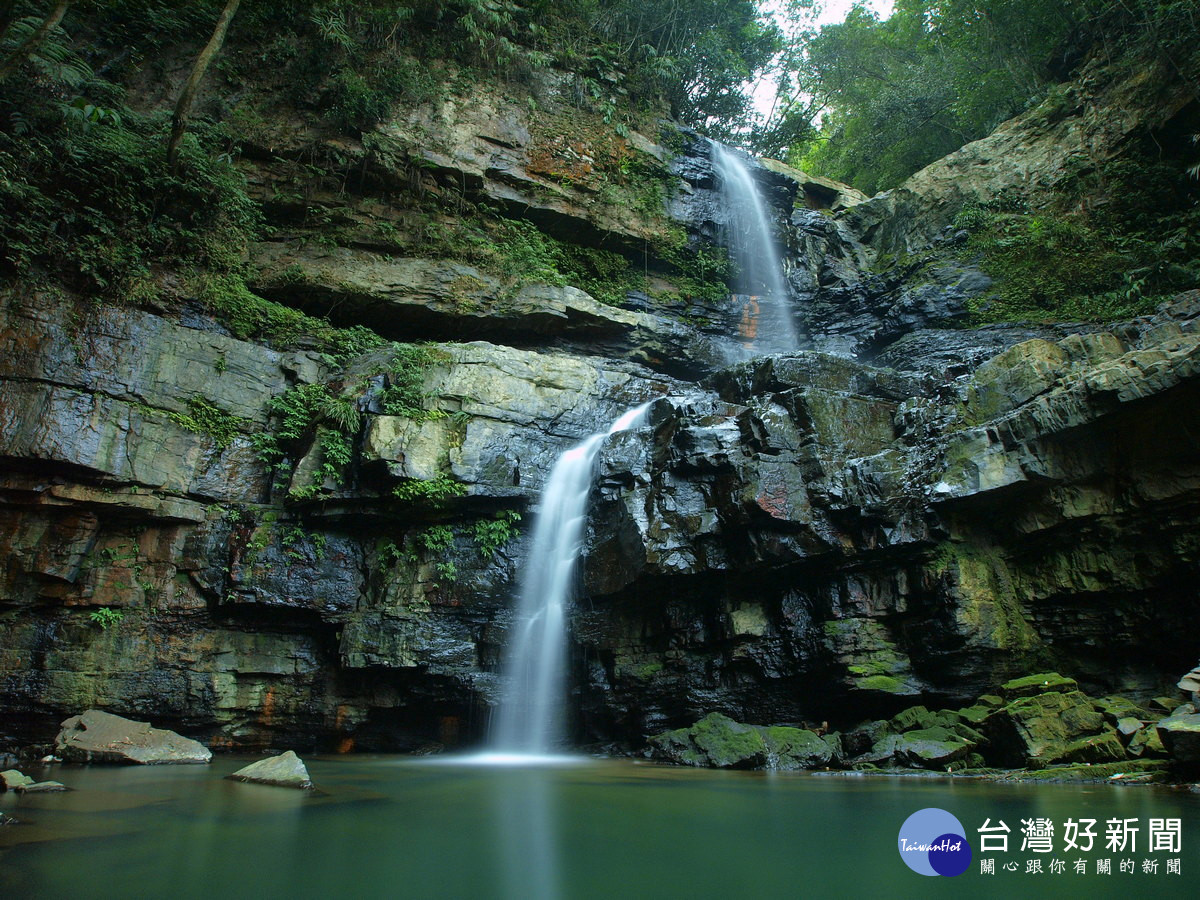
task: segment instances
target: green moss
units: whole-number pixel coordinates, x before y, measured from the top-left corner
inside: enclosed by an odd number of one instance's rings
[[[219,449],[227,448],[238,435],[251,429],[249,421],[222,410],[210,401],[202,397],[193,397],[188,402],[188,414],[169,413],[168,418],[177,425],[191,432],[210,435]]]
[[[974,256],[996,283],[992,290],[967,302],[974,323],[1028,321],[1110,321],[1148,313],[1170,295],[1200,283],[1200,275],[1172,240],[1156,239],[1141,233],[1096,227],[1077,216],[1024,213],[997,215],[981,213],[977,230],[970,237],[963,255]],[[960,215],[974,212],[965,209]]]
[[[1042,782],[1093,782],[1098,781],[1165,782],[1170,779],[1170,764],[1164,760],[1125,760],[1127,761],[1090,764],[1058,765],[1004,774],[1003,780]]]
[[[871,675],[856,682],[856,687],[861,690],[875,691],[903,695],[907,695],[910,691],[906,683],[892,676],[880,675]]]
[[[761,764],[765,759],[766,748],[762,734],[758,730],[738,723],[718,713],[712,713],[702,719],[689,729],[691,740],[707,757],[711,765],[718,767],[750,767]]]
[[[1005,697],[1012,699],[1030,696],[1041,693],[1074,691],[1078,689],[1078,683],[1073,679],[1067,678],[1056,673],[1042,673],[1011,680],[1003,684],[1001,689]]]
[[[644,664],[636,670],[635,674],[638,679],[644,681],[650,680],[662,671],[664,667],[662,663],[656,663]]]
[[[328,356],[331,363],[340,364],[357,355],[385,344],[385,340],[365,327],[337,328],[326,320],[312,317],[298,310],[258,296],[247,287],[241,275],[230,273],[195,272],[191,279],[192,288],[198,298],[214,316],[226,324],[235,335],[242,339],[261,339],[283,346],[290,346],[302,342],[314,345]]]
[[[945,542],[935,552],[929,568],[939,578],[954,577],[963,602],[959,606],[958,616],[987,644],[1000,649],[1019,651],[1034,651],[1039,645],[1038,635],[1026,619],[1005,560],[995,549],[979,543]]]

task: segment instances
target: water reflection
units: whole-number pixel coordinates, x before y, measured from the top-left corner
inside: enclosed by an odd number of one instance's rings
[[[559,800],[555,773],[544,768],[511,769],[494,779],[492,795],[492,816],[498,859],[499,877],[496,882],[502,886],[502,896],[511,900],[555,900],[563,895],[561,853],[559,844],[560,822],[558,807]]]

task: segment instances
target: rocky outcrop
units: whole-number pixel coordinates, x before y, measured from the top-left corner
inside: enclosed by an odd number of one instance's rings
[[[719,768],[748,769],[766,768],[780,770],[824,767],[838,759],[839,748],[836,736],[826,739],[809,730],[782,726],[767,727],[742,725],[718,713],[711,713],[692,726],[652,737],[649,742],[649,752],[652,758],[684,765]]]
[[[610,438],[600,455],[572,658],[586,740],[632,739],[689,724],[714,709],[739,721],[853,723],[850,716],[887,715],[917,700],[966,701],[999,680],[1049,663],[1102,690],[1150,683],[1163,664],[1182,671],[1195,657],[1185,640],[1198,499],[1194,439],[1184,427],[1196,398],[1196,300],[1186,298],[1159,316],[1088,334],[1024,342],[967,371],[899,372],[813,352],[736,364],[696,387],[621,361],[479,343],[445,345],[423,373],[428,419],[384,414],[381,398],[392,350],[373,351],[332,380],[313,353],[283,354],[224,336],[200,316],[183,326],[139,310],[100,310],[95,328],[126,338],[165,334],[189,363],[165,353],[133,367],[118,344],[82,342],[78,359],[61,308],[29,295],[9,305],[10,336],[40,329],[40,341],[12,343],[6,409],[5,542],[14,563],[5,574],[4,690],[16,715],[43,722],[68,706],[93,703],[175,724],[217,746],[323,745],[408,748],[465,739],[497,692],[495,668],[509,623],[509,596],[528,544],[509,514],[530,514],[556,455],[638,403],[657,396],[644,427]],[[324,463],[315,437],[293,451],[294,474],[282,480],[257,459],[254,434],[274,428],[266,403],[293,383],[351,384],[363,417],[350,464],[308,501],[287,496]],[[933,722],[902,751],[911,759],[959,761],[975,749]],[[236,422],[227,445],[179,420],[193,397],[207,398]],[[122,611],[120,624],[101,630],[87,619],[98,607]],[[34,398],[66,390],[84,405],[44,404]],[[502,520],[503,541],[495,547],[476,537]],[[425,500],[421,484],[450,492]],[[116,419],[82,410],[125,410]]]
[[[614,358],[628,358],[667,372],[686,375],[711,371],[723,361],[716,343],[671,318],[604,305],[576,287],[502,281],[473,267],[449,260],[406,259],[341,248],[296,247],[263,243],[254,248],[254,260],[261,273],[256,287],[264,296],[276,296],[320,312],[332,309],[387,336],[402,338],[415,332],[430,338],[464,340],[483,338],[519,346],[569,346]]]
[[[1199,295],[1184,296],[1155,316],[1109,325],[1034,324],[967,329],[969,304],[993,287],[946,228],[962,203],[1056,188],[1086,150],[1103,160],[1144,124],[1137,84],[1072,87],[1061,110],[1042,107],[877,199],[769,161],[750,166],[769,206],[805,331],[803,351],[729,365],[740,308],[723,297],[712,243],[725,223],[707,142],[645,121],[618,133],[570,101],[567,77],[547,69],[525,86],[490,87],[413,102],[364,135],[336,135],[305,108],[283,127],[243,128],[240,165],[266,217],[261,240],[248,248],[244,277],[259,295],[401,343],[354,354],[306,335],[251,328],[214,297],[185,272],[153,271],[153,288],[103,300],[11,282],[0,300],[0,681],[2,745],[46,743],[65,714],[94,706],[176,727],[219,749],[431,749],[478,739],[496,697],[516,575],[529,561],[528,526],[555,458],[633,406],[653,400],[645,425],[609,438],[600,452],[572,633],[573,735],[581,741],[653,746],[662,759],[719,764],[971,766],[988,753],[1015,763],[1154,757],[1183,744],[1186,727],[1155,728],[1141,705],[1192,664],[1200,493],[1196,420]],[[141,109],[169,102],[177,85],[147,76],[130,86]],[[1017,675],[1054,670],[1069,678],[979,695]],[[1135,697],[1124,704],[1079,699],[1115,691]]]
[[[852,227],[884,252],[898,253],[926,248],[966,203],[984,204],[1000,198],[1013,205],[1037,208],[1080,176],[1081,171],[1094,171],[1129,149],[1129,144],[1163,127],[1197,100],[1191,82],[1162,58],[1122,66],[1097,57],[1068,83],[1057,86],[1040,105],[999,125],[990,135],[971,143],[920,170],[895,189],[854,207],[849,215]]]
[[[225,777],[242,782],[307,790],[312,789],[313,785],[304,762],[293,751],[287,751],[282,754],[255,762]]]
[[[201,744],[169,730],[154,728],[147,723],[133,721],[98,710],[90,710],[64,721],[55,742],[55,752],[66,762],[131,763],[145,765],[207,763],[211,761],[212,753]]]
[[[847,731],[820,736],[808,730],[744,725],[714,712],[691,726],[650,737],[648,752],[652,758],[683,765],[729,768],[783,769],[790,768],[847,768],[866,771],[888,768],[923,769],[950,773],[987,774],[1000,768],[1024,770],[1025,777],[1044,772],[1046,778],[1063,780],[1164,779],[1169,755],[1175,764],[1190,764],[1187,730],[1194,727],[1185,708],[1170,718],[1122,697],[1091,698],[1076,689],[1076,682],[1053,672],[1014,679],[965,708],[932,711],[921,705],[909,707],[888,720],[868,722]],[[1160,733],[1171,732],[1175,749],[1146,740],[1156,726]],[[1113,728],[1114,712],[1132,712]]]

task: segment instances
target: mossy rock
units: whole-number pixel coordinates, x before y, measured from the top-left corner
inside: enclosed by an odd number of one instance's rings
[[[980,725],[993,712],[996,707],[977,704],[972,706],[963,708],[957,711],[961,720],[966,723],[972,725]]]
[[[1182,713],[1161,720],[1155,726],[1157,733],[1165,749],[1174,761],[1190,765],[1200,764],[1200,713]]]
[[[986,707],[990,709],[996,709],[1002,707],[1005,702],[1001,696],[994,694],[986,694],[980,696],[977,700],[975,705]]]
[[[876,767],[883,765],[893,765],[896,761],[895,756],[897,747],[901,740],[901,735],[888,734],[883,736],[874,743],[869,750],[856,757],[853,761],[853,768],[858,769],[866,763]]]
[[[1165,758],[1169,755],[1156,728],[1151,727],[1142,729],[1134,734],[1125,751],[1130,757],[1148,759],[1158,759]]]
[[[893,733],[893,729],[888,721],[882,720],[876,720],[864,724],[840,735],[841,756],[845,758],[853,758],[867,752],[881,739]]]
[[[966,757],[975,745],[968,742],[946,728],[935,726],[930,728],[907,731],[897,738],[894,755],[902,763],[923,768],[942,769],[948,764]]]
[[[1141,719],[1143,714],[1140,707],[1132,701],[1124,697],[1118,696],[1108,696],[1094,701],[1096,707],[1110,723],[1116,725],[1119,720],[1131,717]]]
[[[1069,692],[1078,690],[1078,683],[1073,679],[1067,678],[1056,673],[1042,673],[1015,679],[1005,683],[1001,688],[1004,697],[1010,701],[1016,699],[1047,693],[1058,692]]]
[[[1099,763],[1116,762],[1126,758],[1125,748],[1115,732],[1108,731],[1100,735],[1085,737],[1068,744],[1060,759],[1076,763]]]
[[[649,738],[651,755],[655,758],[690,766],[737,769],[754,769],[765,768],[785,770],[822,767],[838,763],[841,753],[840,734],[823,737],[809,730],[782,726],[767,727],[743,724],[719,713],[710,713],[689,728],[678,729]]]
[[[1150,701],[1147,706],[1150,711],[1169,715],[1173,715],[1180,707],[1186,705],[1185,701],[1176,697],[1157,697]]]
[[[895,715],[890,721],[892,728],[899,733],[914,729],[921,729],[933,727],[939,724],[936,715],[923,706],[918,705],[907,709]]]
[[[961,722],[948,729],[963,739],[974,744],[982,744],[986,743],[986,737],[979,731]]]
[[[1129,716],[1118,719],[1115,724],[1116,732],[1119,738],[1126,744],[1130,743],[1137,733],[1143,730],[1143,724],[1140,718]]]
[[[756,768],[765,764],[767,750],[762,734],[750,726],[744,725],[718,713],[712,713],[699,721],[691,728],[691,737],[695,745],[708,758],[708,765],[719,768]]]
[[[984,731],[990,742],[985,754],[991,763],[1009,767],[1020,767],[1038,763],[1044,764],[1062,759],[1072,741],[1102,733],[1105,721],[1087,696],[1077,691],[1043,693],[1014,700],[988,718]]]
[[[840,736],[822,737],[811,731],[792,727],[775,726],[762,729],[768,756],[769,767],[777,769],[799,769],[824,767],[836,762],[840,756]]]
[[[1017,780],[1040,782],[1107,782],[1122,781],[1132,783],[1157,783],[1169,781],[1169,764],[1161,760],[1127,760],[1122,762],[1113,762],[1093,765],[1083,764],[1057,765],[1019,773]]]

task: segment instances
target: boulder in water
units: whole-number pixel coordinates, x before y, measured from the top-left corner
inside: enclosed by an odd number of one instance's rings
[[[255,762],[226,777],[243,782],[301,789],[312,789],[313,785],[304,763],[294,752],[289,750],[282,754]]]
[[[23,793],[37,793],[64,792],[70,789],[61,783],[56,781],[41,782],[33,783],[17,788],[17,790]]]
[[[34,780],[15,769],[0,772],[0,790],[18,790],[27,785],[33,784]]]
[[[198,764],[211,762],[211,751],[198,742],[184,737],[170,730],[154,728],[147,723],[134,721],[98,710],[90,710],[63,722],[55,743],[55,752],[66,762],[98,762],[144,764]]]

